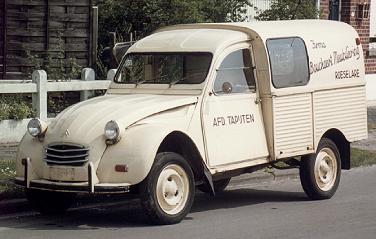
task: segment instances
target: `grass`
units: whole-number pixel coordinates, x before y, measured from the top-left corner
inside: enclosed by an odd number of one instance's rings
[[[6,180],[11,179],[15,177],[15,171],[16,169],[15,160],[10,159],[6,159],[2,160],[0,158],[0,180]]]
[[[369,121],[367,125],[368,127],[368,131],[370,131],[376,129],[376,123],[370,122]]]
[[[351,167],[367,166],[371,165],[376,164],[376,152],[358,149],[356,148],[352,148],[351,151]]]
[[[13,159],[0,159],[0,200],[7,198],[14,198],[23,196],[23,190],[21,187],[17,187],[13,184],[12,180],[15,176],[15,167],[16,169],[15,160]]]

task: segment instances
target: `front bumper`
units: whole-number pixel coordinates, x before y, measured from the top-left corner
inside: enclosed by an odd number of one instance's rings
[[[30,159],[26,158],[21,161],[24,166],[24,177],[15,177],[15,183],[22,186],[28,188],[53,191],[71,192],[94,193],[124,193],[129,191],[130,183],[94,183],[93,177],[94,173],[94,168],[91,162],[88,165],[88,182],[59,182],[42,179],[30,179]]]

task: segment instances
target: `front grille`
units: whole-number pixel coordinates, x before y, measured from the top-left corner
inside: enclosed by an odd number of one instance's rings
[[[49,165],[61,165],[78,166],[82,166],[86,162],[88,161],[89,149],[83,146],[64,144],[53,144],[55,145],[50,145],[45,148],[46,155],[45,160]]]

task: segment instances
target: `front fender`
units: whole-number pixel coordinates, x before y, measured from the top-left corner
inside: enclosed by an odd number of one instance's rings
[[[32,167],[30,171],[33,174],[29,176],[33,179],[36,178],[40,178],[43,174],[43,167],[44,163],[42,158],[41,155],[43,155],[43,143],[39,142],[39,140],[38,139],[31,136],[27,133],[25,133],[18,147],[16,158],[16,176],[19,177],[24,177],[24,167],[20,161],[24,158],[30,158],[31,162],[32,162],[31,167]]]
[[[159,125],[141,124],[127,129],[122,139],[116,144],[107,146],[107,147],[98,166],[97,173],[98,178],[101,183],[129,183],[133,185],[141,182],[148,174],[154,161],[155,156],[162,141],[173,129],[157,126]],[[118,164],[125,164],[127,167],[127,172],[119,172],[115,171],[115,166]]]

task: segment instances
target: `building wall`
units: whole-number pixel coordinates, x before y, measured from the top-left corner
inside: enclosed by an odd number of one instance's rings
[[[329,0],[320,0],[320,18],[323,19],[328,19],[329,17]]]

